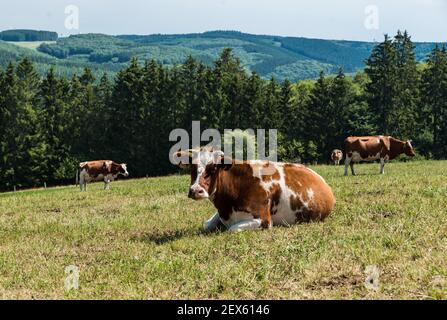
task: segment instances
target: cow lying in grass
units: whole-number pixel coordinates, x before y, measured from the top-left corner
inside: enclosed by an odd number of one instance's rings
[[[174,158],[180,167],[189,169],[191,173],[191,184],[188,196],[194,200],[209,199],[217,209],[217,213],[203,224],[206,231],[215,230],[222,224],[231,231],[240,231],[261,228],[269,228],[273,225],[286,225],[324,219],[331,213],[335,204],[335,199],[331,189],[322,177],[310,169],[300,164],[278,163],[263,161],[252,161],[238,162],[232,159],[225,158],[222,151],[215,151],[211,149],[202,148],[197,150],[180,151],[174,154]]]

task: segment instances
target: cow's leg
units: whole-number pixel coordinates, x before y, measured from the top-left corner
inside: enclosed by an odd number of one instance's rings
[[[213,231],[217,229],[220,225],[224,225],[222,223],[218,212],[216,212],[210,219],[204,222],[203,227],[205,231]]]
[[[80,190],[81,192],[85,190],[84,183],[85,185],[85,178],[83,174],[81,172],[80,174],[80,180],[79,178],[80,182]]]
[[[348,176],[348,167],[350,164],[351,160],[352,159],[347,156],[346,157],[345,162],[345,171],[344,175],[347,176]]]
[[[380,174],[382,174],[383,176],[384,172],[385,160],[386,159],[382,158],[380,160]]]
[[[110,188],[110,180],[106,175],[104,178],[104,190],[109,190]]]
[[[230,226],[228,230],[231,232],[237,232],[249,230],[253,230],[261,228],[262,223],[261,219],[254,219],[250,220],[245,220],[234,224]]]
[[[272,228],[273,224],[271,215],[270,206],[271,200],[270,200],[267,207],[262,210],[261,211],[261,227],[265,229],[269,229]]]
[[[350,164],[352,175],[355,176],[356,174],[354,168],[354,162],[351,160]]]

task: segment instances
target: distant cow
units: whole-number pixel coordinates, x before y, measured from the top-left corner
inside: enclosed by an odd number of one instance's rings
[[[380,169],[380,174],[384,174],[384,170],[385,162],[393,159],[402,154],[412,157],[416,155],[410,141],[402,141],[390,136],[366,136],[364,137],[348,137],[345,141],[345,152],[346,156],[345,163],[345,176],[348,176],[348,165],[352,166],[351,167],[352,174],[355,175],[354,164],[363,161],[369,161],[380,160],[381,164]]]
[[[173,155],[173,159],[180,167],[189,169],[191,173],[191,183],[188,196],[194,200],[209,199],[217,209],[217,213],[203,224],[206,231],[214,230],[222,224],[231,231],[239,231],[263,228],[269,228],[273,225],[287,225],[314,220],[322,220],[330,214],[335,204],[335,199],[331,189],[324,179],[315,172],[301,164],[278,163],[266,161],[247,161],[241,162],[225,157],[222,151],[202,148],[198,150],[179,151]]]
[[[336,149],[332,151],[331,155],[331,159],[334,163],[334,165],[339,165],[341,160],[342,160],[343,156],[343,152],[341,150],[337,149]]]
[[[119,164],[113,161],[109,160],[97,160],[95,161],[83,162],[79,164],[79,167],[76,176],[76,182],[80,182],[80,191],[86,191],[86,186],[87,182],[96,181],[104,181],[104,188],[105,190],[109,189],[110,182],[115,180],[119,175],[126,177],[129,175],[126,164]]]

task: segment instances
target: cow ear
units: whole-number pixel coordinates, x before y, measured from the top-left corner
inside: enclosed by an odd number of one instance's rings
[[[188,151],[179,151],[175,152],[172,156],[172,163],[177,165],[181,168],[183,169],[187,169],[191,167],[192,159],[192,155],[190,150],[186,150]]]

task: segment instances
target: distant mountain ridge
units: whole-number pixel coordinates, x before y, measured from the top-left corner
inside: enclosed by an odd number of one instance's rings
[[[257,72],[264,78],[274,77],[280,80],[288,79],[292,81],[303,79],[316,78],[321,71],[328,73],[335,73],[341,66],[348,73],[356,72],[364,67],[364,61],[370,54],[375,43],[358,41],[312,39],[300,37],[290,37],[248,34],[236,31],[210,31],[202,33],[165,35],[160,34],[146,35],[125,35],[113,36],[101,34],[83,34],[60,38],[54,43],[44,43],[38,48],[40,61],[45,56],[57,66],[64,69],[63,73],[70,73],[70,68],[80,68],[84,66],[89,66],[98,72],[105,71],[113,73],[123,67],[135,56],[142,60],[149,59],[154,59],[166,65],[174,65],[183,63],[190,54],[205,63],[210,64],[216,59],[223,48],[231,47],[246,69]],[[415,51],[418,61],[424,60],[435,44],[431,43],[415,43]],[[0,43],[0,64],[5,64],[1,57],[8,49]]]

